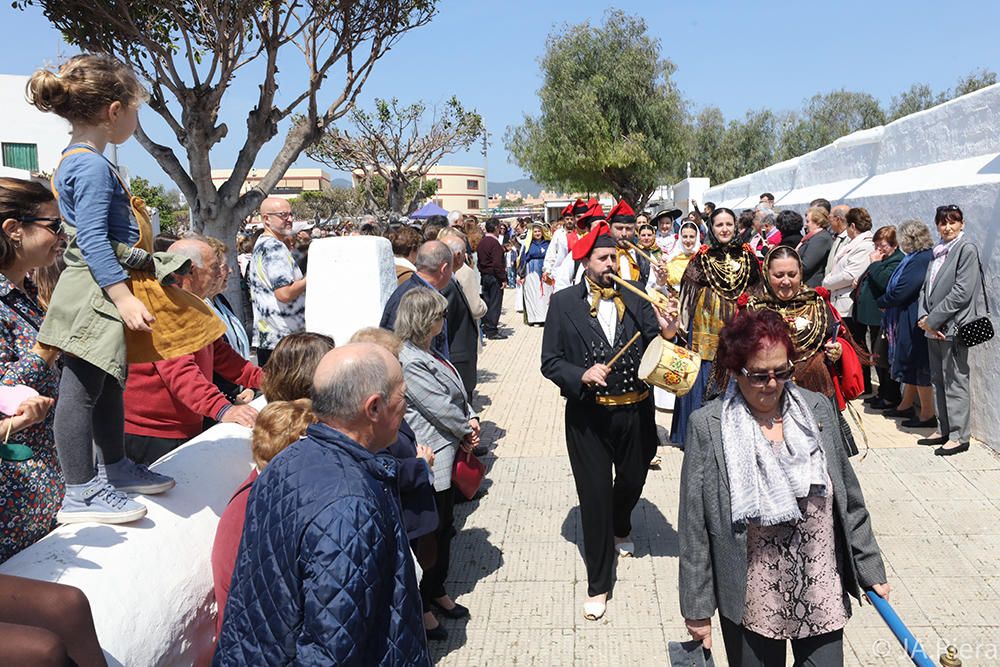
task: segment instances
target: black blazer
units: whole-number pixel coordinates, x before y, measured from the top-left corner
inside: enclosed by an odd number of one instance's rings
[[[834,238],[827,230],[820,230],[807,240],[802,242],[799,252],[803,266],[803,274],[802,278],[806,285],[814,288],[822,285],[825,274],[826,263],[833,243]]]
[[[477,362],[479,338],[477,325],[471,314],[471,309],[461,287],[453,278],[441,292],[448,302],[447,322],[448,322],[447,336],[449,344],[450,361],[454,363]]]
[[[435,531],[438,526],[438,515],[434,498],[434,489],[429,477],[429,469],[425,461],[416,457],[416,436],[405,420],[401,422],[396,442],[389,446],[387,450],[398,462],[397,479],[402,512],[402,518],[408,539],[412,540]]]
[[[407,292],[417,287],[435,289],[414,272],[409,278],[399,285],[386,302],[379,327],[393,331],[400,301]],[[448,318],[446,318],[442,332],[432,340],[432,349],[440,356],[450,360],[450,351],[447,346],[449,325]]]
[[[577,401],[592,400],[597,394],[596,389],[584,387],[581,380],[586,369],[596,363],[606,363],[637,331],[643,332],[641,337],[616,364],[609,379],[609,388],[624,382],[623,390],[628,391],[647,388],[635,378],[638,362],[649,343],[660,334],[660,326],[651,304],[628,291],[620,291],[626,308],[625,314],[616,331],[615,340],[609,345],[597,319],[589,315],[589,291],[586,280],[558,291],[551,298],[544,328],[541,358],[541,373],[558,386],[562,395],[568,399]],[[637,283],[631,283],[642,289]]]

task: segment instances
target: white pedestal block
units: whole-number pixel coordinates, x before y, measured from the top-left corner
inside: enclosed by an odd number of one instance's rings
[[[306,293],[306,329],[311,332],[322,333],[333,337],[338,346],[344,345],[357,330],[371,326],[378,326],[385,303],[396,288],[396,278],[391,245],[387,239],[381,237],[358,236],[318,239],[313,241],[309,249],[308,282]]]

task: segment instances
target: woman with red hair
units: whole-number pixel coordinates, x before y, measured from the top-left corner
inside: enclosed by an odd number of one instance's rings
[[[711,618],[717,610],[730,665],[785,664],[786,643],[790,640],[796,664],[843,665],[843,630],[850,615],[848,594],[860,599],[862,588],[872,589],[886,599],[890,592],[883,563],[857,477],[850,464],[830,399],[792,383],[794,347],[786,324],[776,312],[743,310],[733,317],[720,334],[715,363],[726,368],[734,378],[721,398],[692,413],[682,470],[679,518],[680,554],[680,608],[691,636],[711,648]]]

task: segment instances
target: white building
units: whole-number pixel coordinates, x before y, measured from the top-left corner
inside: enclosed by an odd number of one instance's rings
[[[0,75],[0,98],[5,102],[0,108],[0,150],[2,157],[0,164],[0,176],[27,179],[40,174],[52,174],[69,139],[70,127],[69,123],[55,114],[41,112],[27,102],[24,91],[30,77],[14,75]]]

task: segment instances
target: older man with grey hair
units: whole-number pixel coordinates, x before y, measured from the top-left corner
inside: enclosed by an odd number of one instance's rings
[[[425,242],[419,247],[414,263],[417,271],[398,286],[386,303],[379,326],[393,331],[400,300],[407,292],[416,287],[428,287],[442,292],[452,280],[454,259],[452,251],[444,242],[434,240]],[[435,339],[432,347],[437,354],[446,359],[450,359],[450,350],[448,340],[448,323],[446,319],[444,329]]]
[[[454,278],[441,292],[448,302],[447,320],[450,360],[459,373],[470,402],[476,385],[478,369],[479,334],[478,320],[485,315],[487,307],[480,295],[478,284],[474,273],[465,263],[466,247],[463,233],[453,229],[442,240],[454,254]]]
[[[269,464],[251,488],[244,530],[214,664],[430,665],[415,571],[395,492],[397,465],[392,457],[376,455],[394,442],[407,407],[405,382],[399,362],[383,347],[370,343],[353,343],[329,352],[321,361],[313,378],[312,399],[318,422]]]

